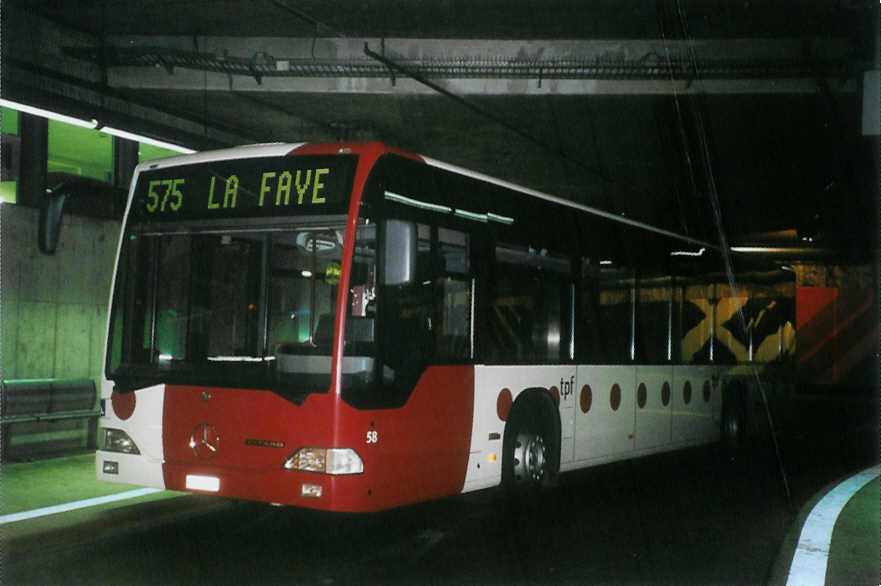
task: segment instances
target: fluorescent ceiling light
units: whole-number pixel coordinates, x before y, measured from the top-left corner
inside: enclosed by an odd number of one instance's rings
[[[820,252],[820,249],[804,246],[805,247],[791,246],[734,246],[730,248],[733,252],[744,253],[754,253],[777,254],[799,254],[815,252]]]
[[[122,130],[107,126],[99,128],[100,124],[96,119],[85,120],[13,101],[0,98],[0,106],[6,107],[29,114],[69,124],[88,129],[97,129],[104,133],[126,139],[145,143],[182,153],[189,154],[197,151],[175,144],[139,135]]]
[[[702,247],[697,251],[674,251],[670,252],[670,256],[680,256],[699,257],[703,255],[707,248]]]
[[[263,357],[241,356],[209,356],[206,360],[214,362],[246,362],[255,363],[272,360],[276,357]]]
[[[196,153],[196,150],[171,143],[147,137],[119,129],[107,126],[103,126],[99,130],[103,133],[109,134],[117,137],[140,142],[186,154]]]
[[[29,114],[62,122],[89,129],[94,129],[98,127],[99,123],[96,119],[85,120],[65,115],[5,99],[0,99],[0,105]]]

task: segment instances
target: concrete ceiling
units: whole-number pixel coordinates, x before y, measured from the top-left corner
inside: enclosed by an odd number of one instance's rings
[[[763,233],[794,229],[802,236],[823,236],[851,252],[874,242],[874,229],[839,231],[837,226],[875,215],[877,138],[865,139],[860,130],[863,71],[876,68],[878,4],[869,0],[730,1],[512,0],[503,1],[325,0],[184,1],[6,0],[3,23],[3,96],[202,148],[248,142],[322,140],[376,140],[704,238],[718,239],[710,201],[717,194],[728,238],[743,242]]]

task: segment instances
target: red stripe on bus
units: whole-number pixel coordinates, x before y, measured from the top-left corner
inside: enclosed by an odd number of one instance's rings
[[[440,366],[427,368],[406,404],[398,409],[357,410],[342,402],[336,394],[312,393],[300,406],[266,390],[167,386],[163,414],[164,479],[168,490],[185,490],[187,474],[213,476],[220,479],[220,496],[339,511],[375,511],[459,493],[463,489],[470,449],[474,390],[473,366]],[[339,476],[284,470],[284,461],[301,447],[341,447],[354,449],[364,462],[364,474]],[[320,500],[301,497],[302,483],[320,484],[324,490]],[[207,428],[215,450],[196,450]]]
[[[364,189],[371,170],[381,156],[388,153],[392,153],[418,161],[423,161],[418,156],[389,147],[378,142],[368,143],[309,143],[291,151],[290,155],[339,154],[353,154],[359,157],[354,179],[344,238],[344,245],[341,262],[341,271],[336,304],[336,317],[333,341],[333,357],[331,365],[332,390],[338,395],[342,387],[342,351],[344,338],[346,315],[349,301],[348,297],[349,285],[357,223]]]
[[[341,404],[342,416],[336,427],[340,435],[340,444],[360,444],[364,446],[365,480],[360,493],[340,495],[335,503],[337,510],[380,510],[460,493],[464,485],[470,451],[474,397],[474,366],[435,366],[427,369],[420,378],[407,403],[402,408],[372,411],[358,411]],[[368,421],[374,421],[378,442],[365,445],[364,435]]]
[[[304,446],[330,446],[332,441],[334,396],[326,393],[310,394],[300,406],[267,390],[241,389],[167,385],[163,407],[163,440],[164,460],[163,471],[167,489],[185,490],[187,473],[220,477],[222,496],[291,504],[291,497],[299,491],[298,476],[283,469],[284,461],[298,448]],[[190,441],[201,442],[207,425],[216,436],[215,450],[198,452]],[[278,447],[250,446],[246,440],[266,441]]]

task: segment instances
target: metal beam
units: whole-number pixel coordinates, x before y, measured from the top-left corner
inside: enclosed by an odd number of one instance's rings
[[[2,74],[2,92],[4,98],[52,111],[85,119],[95,119],[103,124],[120,126],[139,133],[168,139],[176,137],[203,148],[251,141],[244,131],[227,127],[209,128],[200,120],[136,97],[127,96],[105,85],[101,62],[88,62],[70,57],[64,51],[101,51],[101,42],[97,37],[66,27],[13,4],[10,8],[12,15],[4,15],[18,26],[4,26],[4,48]]]
[[[438,85],[458,95],[512,96],[591,95],[662,95],[683,94],[811,94],[820,92],[818,80],[797,78],[768,80],[758,79],[680,81],[648,80],[536,80],[444,79],[435,81]],[[210,91],[369,94],[408,95],[431,95],[436,92],[408,78],[389,79],[336,77],[274,78],[257,81],[251,78],[232,78],[223,74],[177,71],[171,75],[130,68],[112,70],[107,78],[112,87],[130,89]],[[854,93],[857,87],[855,80],[823,79],[834,92]]]
[[[749,39],[677,41],[647,40],[575,40],[517,41],[437,39],[367,39],[371,49],[457,95],[547,95],[707,93],[718,94],[816,93],[819,81],[836,92],[854,92],[858,88],[848,63],[851,41],[844,39]],[[250,38],[226,37],[109,37],[109,50],[104,52],[110,86],[135,89],[315,93],[427,94],[433,91],[406,77],[398,78],[380,64],[364,57],[362,40],[332,38],[298,39],[270,37]],[[85,59],[97,59],[97,54],[80,48],[68,52]]]
[[[110,36],[106,40],[107,46],[123,49],[165,48],[181,51],[192,51],[197,46],[199,51],[229,58],[251,58],[260,55],[278,60],[330,59],[342,62],[353,60],[364,61],[363,46],[365,42],[382,53],[382,46],[390,58],[403,61],[466,60],[489,62],[508,61],[538,62],[555,60],[602,59],[610,61],[639,61],[655,56],[659,58],[690,59],[691,49],[700,60],[757,61],[803,60],[808,56],[815,60],[836,61],[847,57],[853,45],[853,40],[843,38],[727,39],[664,40],[660,39],[559,40],[496,40],[401,38],[323,38],[192,36]]]
[[[137,95],[129,95],[106,84],[106,64],[103,53],[114,48],[95,36],[75,30],[13,5],[9,8],[14,13],[6,19],[19,24],[14,27],[5,27],[4,49],[2,73],[2,97],[61,113],[87,119],[94,118],[102,124],[120,126],[128,130],[165,139],[177,138],[199,148],[210,148],[259,140],[261,135],[253,135],[252,130],[242,127],[236,128],[226,121],[209,120],[203,115],[190,113],[160,104]],[[330,135],[327,131],[308,121],[300,120],[289,114],[287,118],[300,123],[301,127],[315,130],[309,134],[322,137]],[[92,53],[100,57],[94,60],[85,60],[72,56],[77,52]]]

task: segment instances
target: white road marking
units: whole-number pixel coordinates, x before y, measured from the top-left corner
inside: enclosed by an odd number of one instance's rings
[[[124,500],[161,492],[161,489],[149,488],[145,488],[89,499],[27,511],[0,516],[0,525],[23,520],[76,510],[93,506]]]
[[[835,523],[841,512],[853,495],[881,473],[881,467],[873,466],[845,480],[829,492],[816,504],[807,518],[801,532],[796,550],[791,565],[786,586],[824,586],[831,539]]]

